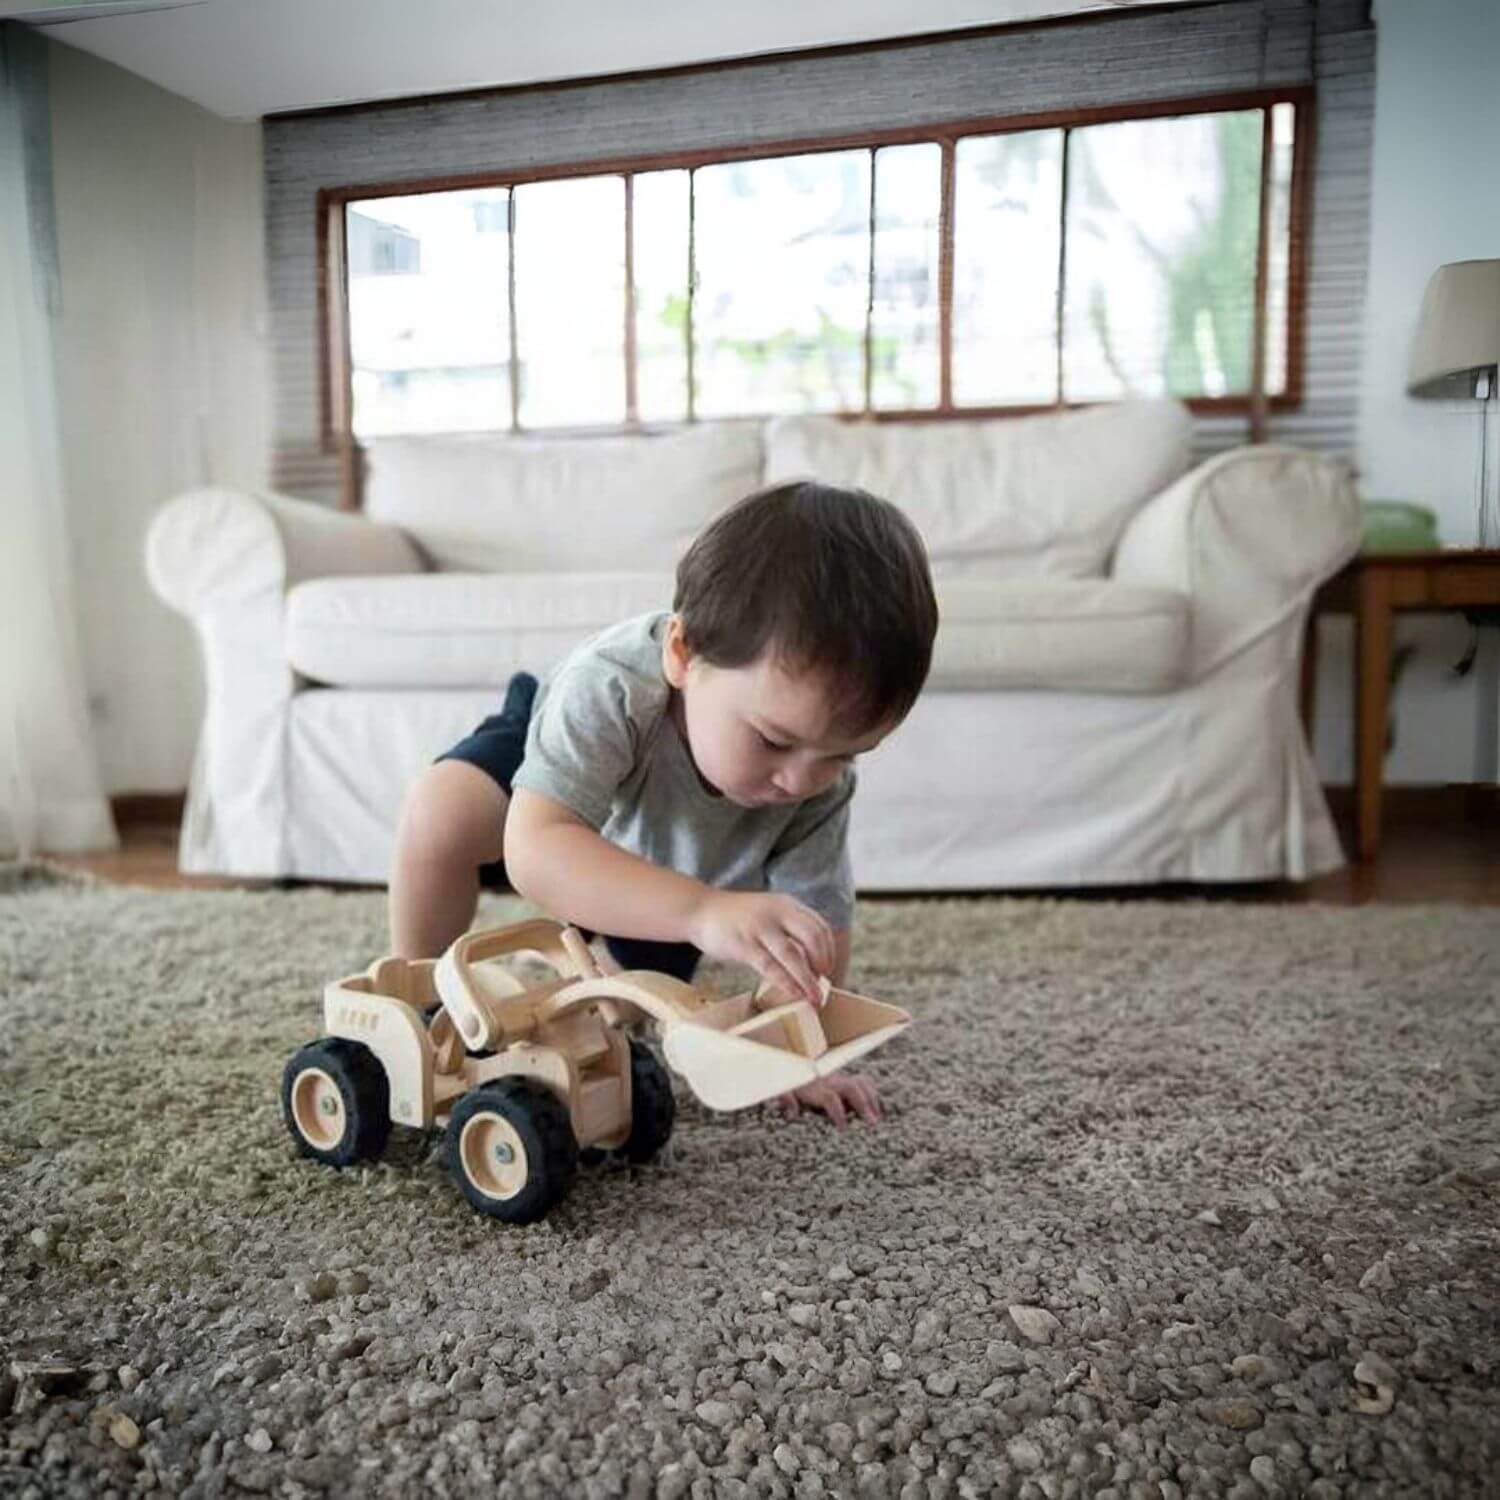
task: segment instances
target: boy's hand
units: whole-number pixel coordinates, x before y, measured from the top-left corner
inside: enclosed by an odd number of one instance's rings
[[[840,1128],[846,1125],[850,1107],[867,1123],[876,1124],[881,1117],[877,1092],[873,1081],[866,1077],[840,1072],[806,1085],[778,1099],[785,1119],[796,1119],[803,1108],[822,1111]]]
[[[823,998],[818,976],[831,974],[837,959],[833,931],[823,917],[788,895],[770,893],[709,890],[692,916],[687,939],[709,956],[751,966],[769,986],[818,1006]]]

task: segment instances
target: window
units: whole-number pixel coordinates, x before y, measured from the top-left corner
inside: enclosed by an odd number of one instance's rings
[[[348,256],[351,275],[409,274],[420,272],[420,238],[397,225],[382,222],[365,214],[351,211],[348,220]]]
[[[1121,122],[1070,131],[1062,353],[1064,400],[1108,401],[1129,394],[1218,397],[1249,392],[1254,329],[1262,111],[1246,111],[1187,118]]]
[[[434,193],[364,201],[347,216],[349,348],[355,431],[358,435],[492,429],[511,425],[512,358],[508,293],[510,236],[476,232],[476,208],[482,204],[508,214],[509,190],[503,188],[455,193]],[[399,272],[354,253],[361,219],[406,246]]]
[[[940,395],[940,244],[942,148],[934,143],[881,148],[874,152],[874,209],[871,241],[868,394],[871,409],[894,410],[932,408]]]
[[[648,422],[681,421],[688,415],[689,364],[690,172],[679,169],[638,174],[630,179],[633,335],[636,409],[640,420]]]
[[[1057,399],[1057,309],[1062,231],[1063,134],[1061,130],[969,137],[958,142],[955,154],[953,332],[952,375],[954,401],[960,405],[1048,405]]]
[[[868,297],[870,152],[857,150],[703,166],[693,173],[695,413],[705,417],[805,411],[839,412],[862,409],[865,314]]]
[[[625,422],[625,319],[624,182],[617,175],[524,184],[513,189],[512,236],[516,295],[515,312],[519,424],[525,427],[615,425]]]
[[[496,429],[589,429],[792,412],[957,415],[1172,394],[1207,409],[1242,409],[1256,395],[1287,406],[1301,389],[1296,360],[1305,164],[1296,144],[1305,95],[1294,92],[1065,118],[934,127],[924,139],[866,140],[748,157],[738,153],[547,174],[484,186],[376,197],[341,188],[323,196],[340,223],[348,328],[330,320],[333,389],[346,377],[351,412],[335,421],[358,434]]]

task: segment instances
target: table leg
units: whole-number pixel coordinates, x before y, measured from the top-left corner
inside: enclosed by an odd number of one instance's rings
[[[1392,614],[1389,578],[1379,569],[1369,569],[1360,574],[1355,612],[1357,665],[1355,732],[1356,835],[1358,857],[1363,860],[1374,859],[1379,847],[1383,772],[1388,725]]]

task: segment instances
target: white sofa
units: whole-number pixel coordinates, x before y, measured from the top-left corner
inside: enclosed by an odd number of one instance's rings
[[[863,764],[851,831],[857,882],[866,890],[950,890],[1313,877],[1342,859],[1297,713],[1298,648],[1312,591],[1356,550],[1359,521],[1351,480],[1341,466],[1306,452],[1244,447],[1191,467],[1189,415],[1173,402],[1139,402],[1023,419],[887,425],[802,417],[692,428],[669,435],[562,440],[498,437],[383,439],[368,449],[365,511],[357,515],[277,496],[202,489],[167,502],[151,525],[146,558],[154,589],[197,628],[207,673],[207,712],[188,794],[180,857],[184,871],[361,882],[385,879],[403,790],[429,761],[491,711],[512,670],[544,672],[587,635],[630,614],[670,605],[674,561],[710,514],[762,484],[797,475],[862,485],[903,505],[930,547],[942,619],[929,686],[905,725]]]

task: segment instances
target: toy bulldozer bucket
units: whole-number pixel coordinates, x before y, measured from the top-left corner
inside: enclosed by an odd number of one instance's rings
[[[742,1109],[773,1098],[835,1072],[899,1034],[912,1020],[903,1009],[823,983],[824,999],[817,1008],[804,999],[760,1010],[751,992],[714,1000],[695,987],[651,970],[603,975],[577,931],[543,919],[507,929],[468,934],[453,945],[436,966],[435,983],[469,1048],[495,1047],[581,1007],[595,1006],[611,1019],[628,1010],[658,1026],[666,1061],[706,1106],[723,1111]],[[541,957],[565,978],[539,991],[514,995],[521,987],[494,962],[524,952]]]
[[[662,1046],[667,1061],[705,1105],[717,1110],[735,1110],[771,1099],[835,1072],[894,1037],[910,1024],[910,1014],[894,1006],[825,984],[823,1004],[816,1008],[804,999],[758,1011],[750,994],[705,1004],[693,1016],[682,1016],[662,1027]]]

